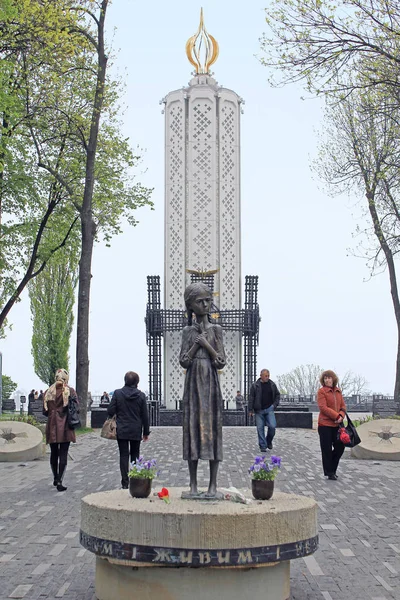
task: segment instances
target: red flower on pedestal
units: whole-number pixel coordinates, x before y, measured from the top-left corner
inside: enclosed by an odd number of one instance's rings
[[[170,503],[169,492],[167,488],[162,488],[162,490],[161,491],[157,493],[158,497],[168,504]]]

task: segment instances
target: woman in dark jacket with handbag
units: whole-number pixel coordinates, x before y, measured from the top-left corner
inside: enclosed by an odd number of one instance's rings
[[[110,417],[116,415],[117,436],[120,458],[121,484],[123,489],[127,489],[129,482],[128,478],[129,466],[129,455],[132,463],[139,457],[141,440],[147,441],[150,433],[146,398],[145,394],[138,389],[139,377],[137,373],[131,371],[126,373],[124,378],[125,384],[123,388],[115,390],[111,403],[107,410]]]
[[[333,371],[329,370],[323,372],[320,378],[321,387],[318,391],[317,400],[319,409],[318,428],[324,474],[331,480],[337,480],[337,476],[336,472],[338,467],[339,461],[344,451],[344,445],[338,438],[339,427],[346,415],[346,406],[344,402],[341,390],[337,387],[338,383],[338,377]]]
[[[74,389],[68,385],[69,376],[65,369],[57,369],[55,376],[55,383],[44,393],[43,410],[43,414],[48,417],[46,427],[46,443],[50,445],[50,463],[54,478],[53,483],[59,492],[66,491],[67,487],[62,484],[66,469],[67,463],[69,446],[71,442],[76,442],[75,431],[68,426],[68,408],[69,402],[75,403],[77,408],[78,402],[77,395]]]

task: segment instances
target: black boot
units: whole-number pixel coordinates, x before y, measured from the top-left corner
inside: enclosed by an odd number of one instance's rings
[[[51,464],[51,468],[54,478],[53,482],[53,486],[57,486],[58,482],[58,477],[57,466]]]
[[[67,467],[62,468],[61,466],[60,468],[60,472],[58,478],[57,487],[57,491],[62,492],[67,490],[67,487],[63,486],[62,483],[66,468]]]

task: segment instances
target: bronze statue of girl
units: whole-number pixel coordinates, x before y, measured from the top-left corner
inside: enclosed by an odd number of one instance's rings
[[[213,323],[210,314],[212,303],[212,292],[204,283],[198,282],[190,285],[185,289],[184,298],[188,316],[188,325],[183,329],[180,362],[181,366],[187,369],[186,374],[183,399],[183,459],[188,461],[190,480],[190,496],[197,496],[197,468],[199,459],[210,460],[210,481],[206,497],[215,497],[217,492],[217,475],[219,463],[222,459],[222,413],[223,401],[217,371],[225,366],[225,358],[221,326]],[[197,318],[193,324],[193,312]]]

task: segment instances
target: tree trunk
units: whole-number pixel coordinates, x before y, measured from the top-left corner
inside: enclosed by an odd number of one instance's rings
[[[397,333],[398,337],[397,348],[396,368],[395,375],[394,400],[400,404],[400,304],[393,253],[387,242],[384,234],[382,230],[378,214],[376,209],[374,197],[372,193],[367,193],[369,209],[373,222],[375,232],[385,256],[388,267],[391,291],[392,301],[394,309],[397,328]],[[400,406],[398,412],[400,415]]]
[[[86,426],[88,388],[89,370],[89,315],[92,255],[96,228],[90,212],[90,215],[81,216],[81,225],[82,245],[81,256],[79,266],[79,283],[77,317],[76,364],[76,389],[80,403],[80,415],[82,427]]]
[[[397,414],[400,415],[400,333],[398,330],[398,336],[397,349],[396,372],[395,378],[394,397],[398,402],[398,405]],[[399,331],[399,326],[398,324],[398,329]]]
[[[101,112],[103,107],[104,90],[107,62],[104,45],[104,27],[108,0],[103,0],[101,4],[100,15],[98,22],[98,38],[97,42],[98,64],[98,71],[89,138],[87,146],[85,184],[82,207],[80,214],[81,220],[82,244],[81,257],[79,267],[79,277],[76,360],[76,390],[80,403],[80,414],[82,427],[86,426],[88,396],[89,366],[89,316],[92,257],[96,226],[92,216],[92,204],[94,184],[94,172]]]

